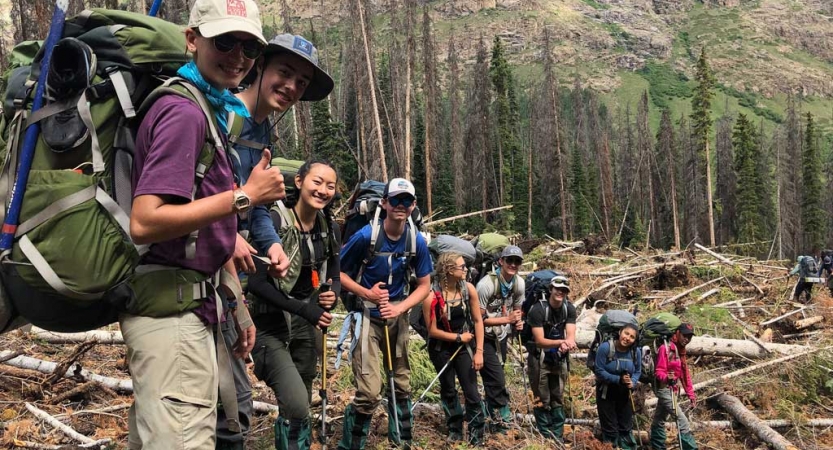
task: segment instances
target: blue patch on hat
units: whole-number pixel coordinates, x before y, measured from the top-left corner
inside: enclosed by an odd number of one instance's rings
[[[300,36],[294,36],[293,49],[297,50],[311,57],[312,57],[313,45],[307,40]]]

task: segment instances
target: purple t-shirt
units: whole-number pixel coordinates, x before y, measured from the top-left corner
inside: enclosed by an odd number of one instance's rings
[[[157,100],[151,107],[140,125],[136,141],[136,150],[132,178],[134,197],[148,194],[178,197],[184,203],[190,202],[198,156],[205,140],[207,123],[204,114],[196,104],[190,100],[176,95],[167,95]],[[199,230],[194,259],[186,259],[185,250],[187,235],[171,240],[153,244],[143,258],[142,263],[181,267],[213,275],[232,255],[236,239],[237,216],[230,215]],[[231,164],[227,155],[218,152],[195,195],[197,199],[206,197],[233,189],[233,178]]]

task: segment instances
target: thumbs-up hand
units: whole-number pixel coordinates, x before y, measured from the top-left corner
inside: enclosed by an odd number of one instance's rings
[[[262,158],[254,167],[243,189],[249,197],[252,203],[256,205],[266,204],[270,204],[278,200],[284,199],[286,195],[285,190],[284,178],[279,168],[275,167],[270,167],[271,155],[269,149],[263,149]]]

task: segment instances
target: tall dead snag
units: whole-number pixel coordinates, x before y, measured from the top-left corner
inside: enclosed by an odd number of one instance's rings
[[[544,76],[545,90],[548,101],[552,108],[551,113],[555,122],[553,131],[555,140],[554,147],[555,147],[558,176],[559,195],[561,214],[562,238],[567,240],[570,234],[567,221],[568,201],[568,195],[566,189],[564,163],[565,159],[562,154],[561,147],[560,127],[559,118],[560,104],[557,81],[554,70],[554,62],[551,53],[551,38],[549,33],[549,29],[544,29],[544,68],[545,72]]]
[[[439,128],[435,129],[434,125],[438,122],[438,110],[437,103],[439,99],[437,82],[435,49],[431,25],[431,20],[427,5],[423,11],[422,33],[423,37],[423,62],[424,84],[423,90],[424,94],[424,154],[425,176],[426,203],[428,218],[433,215],[432,193],[433,161],[433,154],[440,150],[433,144],[437,140],[433,137],[439,133]]]
[[[776,431],[766,424],[742,404],[738,398],[725,393],[717,396],[716,400],[718,404],[735,418],[739,422],[756,434],[756,436],[776,450],[798,450],[798,448]]]
[[[405,26],[406,37],[405,66],[405,80],[404,127],[404,139],[403,146],[405,170],[404,175],[406,179],[411,179],[412,153],[411,122],[411,115],[412,111],[411,102],[413,61],[413,56],[415,52],[414,33],[414,9],[413,0],[405,0],[406,13]],[[427,201],[429,217],[431,213],[431,200],[429,193]],[[426,188],[430,194],[430,183]],[[426,154],[428,154],[428,148],[426,143]],[[426,167],[426,173],[431,171]]]
[[[459,96],[460,82],[458,56],[456,48],[454,35],[452,34],[449,40],[448,56],[449,80],[448,96],[450,100],[450,150],[451,150],[454,186],[454,202],[456,210],[460,212],[464,210],[466,198],[465,195],[467,185],[465,181],[464,174],[465,163],[464,150],[460,120],[460,94]]]
[[[376,134],[379,161],[381,166],[381,176],[383,183],[388,181],[388,173],[380,118],[376,93],[376,88],[374,78],[374,70],[371,58],[370,45],[366,28],[365,11],[365,6],[363,0],[357,0],[355,10],[358,11],[359,23],[363,44],[366,67],[366,73],[368,86],[368,90],[370,95],[372,112]]]

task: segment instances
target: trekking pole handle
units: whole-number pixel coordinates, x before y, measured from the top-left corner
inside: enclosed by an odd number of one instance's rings
[[[161,6],[162,2],[162,0],[154,0],[150,9],[148,13],[148,15],[155,18]]]
[[[36,122],[28,127],[24,137],[17,176],[11,192],[11,202],[2,229],[2,237],[0,237],[0,250],[5,251],[12,248],[21,210],[26,187],[34,155],[35,148],[40,130],[40,123]],[[56,0],[48,34],[43,46],[44,53],[40,68],[32,109],[32,114],[43,106],[45,87],[49,67],[51,63],[53,49],[62,36],[68,5],[68,0]]]

